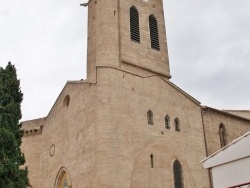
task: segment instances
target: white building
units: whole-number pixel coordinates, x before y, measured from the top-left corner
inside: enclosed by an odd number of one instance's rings
[[[234,188],[232,187],[250,188],[250,132],[248,132],[232,142],[215,153],[208,157],[202,161],[204,168],[211,169],[214,188]]]

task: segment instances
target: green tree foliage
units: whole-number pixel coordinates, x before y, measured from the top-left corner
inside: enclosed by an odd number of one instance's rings
[[[22,153],[20,148],[21,144],[21,140],[23,135],[23,131],[21,129],[21,124],[18,122],[21,118],[21,104],[23,97],[23,95],[20,89],[20,82],[17,78],[15,66],[9,62],[5,69],[0,67],[0,188],[28,188],[28,172],[27,168],[23,168],[22,166],[25,162],[24,154]]]

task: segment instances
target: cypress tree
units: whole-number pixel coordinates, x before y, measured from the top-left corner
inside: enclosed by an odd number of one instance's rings
[[[24,154],[22,153],[20,148],[22,140],[23,132],[21,129],[21,123],[19,123],[21,116],[21,103],[23,99],[23,95],[20,89],[20,82],[17,78],[16,69],[14,65],[9,62],[5,69],[0,67],[0,188],[27,188],[29,183],[28,182],[28,170],[22,166],[25,162]]]

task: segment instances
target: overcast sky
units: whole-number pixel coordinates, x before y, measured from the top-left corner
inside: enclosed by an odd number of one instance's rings
[[[171,81],[205,105],[220,109],[250,109],[250,0],[164,0],[165,16],[171,72],[172,77]],[[22,108],[23,120],[38,118],[46,116],[63,88],[67,80],[79,80],[86,77],[87,9],[78,5],[88,0],[0,0],[0,66],[5,67],[10,60],[17,68],[18,77],[21,81],[21,87],[24,97]]]

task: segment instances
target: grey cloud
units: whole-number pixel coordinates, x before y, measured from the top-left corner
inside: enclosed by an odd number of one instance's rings
[[[171,67],[172,81],[181,87],[204,104],[219,108],[241,108],[250,109],[250,102],[249,98],[250,90],[248,86],[250,78],[247,73],[250,71],[250,48],[249,23],[250,11],[249,13],[250,1],[244,1],[187,1],[180,7],[176,1],[168,1],[166,16],[169,54]]]
[[[233,0],[192,0],[188,1],[182,0],[163,0],[164,4],[171,72],[172,77],[171,81],[199,100],[203,104],[218,108],[250,108],[249,92],[250,50],[250,38],[249,34],[250,20],[250,0],[237,1]],[[67,0],[40,1],[36,0],[14,0],[10,1],[0,0],[1,4],[0,11],[0,66],[5,66],[9,59],[16,65],[24,94],[24,101],[22,107],[24,120],[46,116],[67,80],[78,80],[86,77],[87,9],[79,6],[82,0],[73,1]]]

